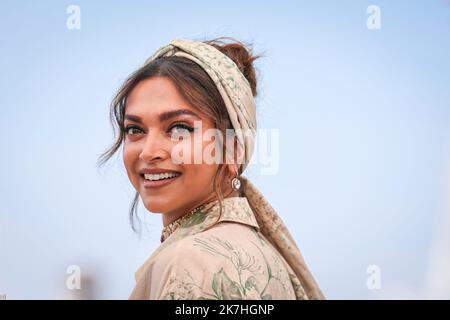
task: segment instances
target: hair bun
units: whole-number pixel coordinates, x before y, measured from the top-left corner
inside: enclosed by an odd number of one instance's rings
[[[252,49],[252,45],[247,45],[233,38],[227,37],[221,37],[210,40],[204,42],[214,47],[226,55],[234,61],[248,81],[249,82],[254,98],[257,94],[257,85],[256,72],[253,63],[261,55],[253,55]],[[223,40],[231,40],[232,42],[228,43]]]

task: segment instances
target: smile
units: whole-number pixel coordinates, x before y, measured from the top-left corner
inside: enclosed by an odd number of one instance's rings
[[[145,188],[151,188],[160,187],[168,184],[172,182],[178,178],[181,174],[182,173],[174,172],[165,172],[167,173],[151,174],[142,174],[141,176],[143,179],[143,184]]]
[[[174,172],[166,172],[168,173],[154,174],[144,174],[144,177],[146,180],[157,181],[159,180],[172,178],[180,175],[180,173]]]

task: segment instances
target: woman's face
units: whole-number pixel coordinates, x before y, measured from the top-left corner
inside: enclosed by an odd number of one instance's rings
[[[134,187],[139,193],[145,207],[152,212],[164,213],[164,224],[169,223],[195,207],[214,198],[213,180],[218,167],[218,163],[194,162],[194,154],[203,155],[203,150],[211,141],[202,141],[193,143],[195,133],[200,135],[206,130],[214,128],[212,121],[203,116],[186,101],[168,77],[154,77],[142,81],[136,85],[128,97],[124,120],[125,138],[123,149],[123,157],[128,176]],[[177,150],[190,151],[191,155],[190,160],[180,164],[172,159],[172,151],[176,145]],[[177,177],[165,179],[156,174],[156,170],[168,173],[176,173]],[[173,139],[173,135],[181,137],[181,141]],[[147,176],[143,175],[143,170],[147,170]]]

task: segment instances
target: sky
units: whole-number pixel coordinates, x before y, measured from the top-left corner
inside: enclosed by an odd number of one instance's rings
[[[79,266],[84,277],[92,280],[80,296],[104,299],[127,299],[135,284],[134,273],[158,246],[162,223],[160,215],[149,213],[140,203],[139,212],[145,228],[139,236],[130,229],[128,214],[134,191],[127,177],[120,153],[103,168],[96,168],[97,157],[114,142],[108,115],[111,99],[124,80],[156,50],[176,38],[203,40],[226,35],[253,44],[253,51],[265,55],[255,62],[258,73],[257,117],[259,128],[279,131],[278,168],[274,174],[262,174],[261,164],[250,165],[244,174],[254,182],[284,220],[297,242],[315,278],[328,299],[373,299],[450,298],[450,20],[450,2],[443,0],[419,1],[226,1],[173,1],[169,3],[144,1],[0,1],[0,88],[1,92],[0,143],[2,154],[0,161],[0,294],[9,299],[54,299],[79,297],[81,292],[67,287],[70,266]],[[80,29],[69,29],[67,22],[71,15],[67,10],[72,4],[80,9]],[[366,10],[373,4],[379,8],[379,29],[369,29],[367,22],[372,14]]]

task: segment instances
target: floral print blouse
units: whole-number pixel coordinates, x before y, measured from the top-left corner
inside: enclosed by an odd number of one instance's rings
[[[223,200],[223,209],[220,215],[220,205],[218,201],[207,204],[203,210],[198,211],[188,219],[169,236],[137,271],[135,275],[136,285],[128,299],[308,299],[301,283],[283,257],[261,232],[246,197],[231,197]]]

